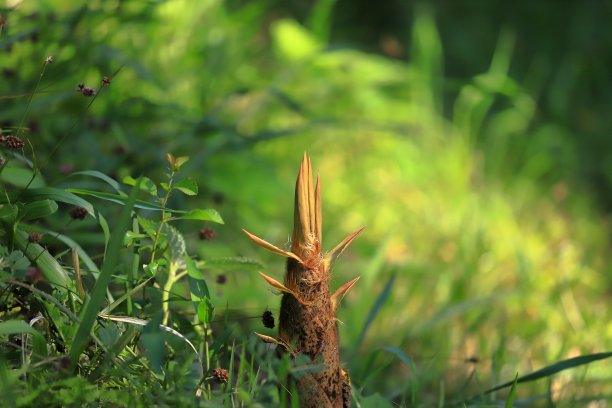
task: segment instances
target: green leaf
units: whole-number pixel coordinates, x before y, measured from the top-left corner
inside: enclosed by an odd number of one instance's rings
[[[379,394],[375,393],[367,397],[362,398],[360,402],[360,408],[390,408],[394,406],[391,403]]]
[[[80,259],[84,262],[89,272],[90,272],[97,278],[99,271],[97,266],[83,248],[71,238],[56,231],[51,230],[43,227],[39,225],[34,226],[25,224],[20,224],[26,232],[40,232],[48,235],[62,242],[72,249],[76,249]]]
[[[162,332],[160,326],[161,320],[160,316],[149,321],[144,328],[140,340],[144,348],[144,352],[152,367],[155,373],[162,374],[166,356],[165,344]]]
[[[324,43],[328,42],[330,32],[332,25],[333,10],[336,3],[336,0],[319,0],[314,2],[308,20],[308,27],[316,37],[319,40]]]
[[[28,203],[22,207],[19,211],[18,217],[22,221],[28,221],[43,218],[48,216],[54,213],[58,210],[58,206],[56,202],[48,199],[37,201]]]
[[[178,190],[189,196],[194,196],[198,194],[198,187],[196,182],[191,178],[185,178],[175,183],[177,184],[174,184],[173,188]]]
[[[120,331],[116,324],[110,321],[105,327],[100,328],[97,333],[101,341],[107,348],[111,348],[116,342],[120,336]]]
[[[14,271],[23,271],[29,267],[30,263],[29,259],[25,256],[23,252],[18,250],[12,252],[5,258],[4,262],[8,267]]]
[[[151,275],[152,276],[156,276],[158,270],[161,265],[162,267],[162,261],[165,261],[162,259],[160,260],[156,260],[148,264],[144,264],[144,271]]]
[[[127,246],[131,246],[133,245],[135,241],[139,241],[147,237],[147,235],[138,233],[134,233],[136,232],[130,230],[126,232],[126,234],[124,238],[124,245]]]
[[[51,254],[44,248],[38,244],[29,242],[28,237],[29,234],[21,230],[17,230],[14,236],[14,240],[15,246],[26,254],[27,258],[34,262],[41,270],[45,278],[59,290],[63,291],[67,288],[73,288],[73,282],[68,274]]]
[[[0,335],[5,335],[20,334],[24,333],[31,334],[37,336],[42,336],[42,334],[22,320],[9,320],[0,323]]]
[[[272,35],[274,42],[275,49],[279,56],[293,62],[301,61],[315,55],[322,47],[320,43],[307,30],[294,20],[282,19],[273,23],[271,29]]]
[[[209,298],[205,298],[199,303],[197,311],[198,318],[201,323],[206,324],[211,321],[214,314],[214,306]]]
[[[213,209],[200,209],[188,211],[166,208],[159,205],[141,200],[136,200],[134,207],[136,208],[157,211],[166,211],[175,215],[175,219],[184,219],[208,221],[214,222],[222,224],[224,223],[221,217],[217,211]],[[127,201],[125,197],[120,195],[81,189],[68,189],[65,191],[76,194],[92,196],[101,199],[123,205],[125,205]],[[1,196],[0,198],[0,203],[2,203]]]
[[[99,179],[103,181],[113,188],[116,192],[122,195],[126,196],[124,192],[122,191],[120,186],[118,182],[112,178],[98,171],[92,170],[88,170],[86,171],[82,171],[71,173],[70,176],[83,175],[93,177]]]
[[[122,205],[127,204],[127,198],[123,195],[102,192],[83,189],[70,188],[65,191],[80,195],[92,196],[100,199]],[[148,202],[143,200],[136,200],[134,207],[136,208],[154,211],[166,211],[171,213],[180,215],[187,214],[189,211],[166,208],[157,204]],[[0,196],[0,203],[2,202]]]
[[[72,188],[65,190],[74,194],[90,196],[107,201],[122,205],[126,205],[128,200],[125,195],[121,195],[90,190],[84,189],[79,189]],[[172,211],[159,205],[141,200],[136,200],[134,207],[137,208],[156,211],[164,211],[162,210]]]
[[[23,188],[29,183],[32,178],[33,173],[31,169],[19,167],[6,166],[0,174],[0,180],[7,183],[14,185],[14,186]],[[45,186],[45,182],[42,177],[40,173],[38,173],[28,188],[39,188]]]
[[[205,280],[202,274],[193,261],[188,255],[185,255],[184,259],[187,269],[188,274],[191,297],[194,302],[200,302],[206,298],[210,298],[210,293]]]
[[[11,205],[4,205],[0,206],[0,221],[1,221],[7,225],[11,225],[14,224],[16,218],[18,213],[18,209],[17,206]]]
[[[177,170],[181,170],[180,169],[183,165],[189,161],[189,157],[187,156],[182,156],[175,159],[174,164]]]
[[[0,323],[0,335],[23,334],[29,334],[33,336],[33,350],[37,361],[42,359],[47,356],[47,346],[46,341],[43,335],[24,321],[18,320],[8,320]]]
[[[8,198],[12,203],[18,198],[24,202],[31,202],[48,199],[54,201],[61,202],[85,208],[90,215],[97,220],[104,234],[105,247],[108,242],[110,233],[106,220],[89,202],[74,194],[69,189],[65,190],[51,187],[44,187],[40,188],[30,188],[26,190],[12,191],[8,193]],[[7,196],[0,196],[0,204],[7,202]]]
[[[153,239],[159,227],[159,221],[153,220],[148,219],[137,215],[137,219],[139,224],[147,235]]]
[[[177,229],[172,226],[168,224],[164,224],[162,228],[167,238],[169,247],[169,257],[170,263],[177,265],[181,264],[186,250],[186,246],[185,241],[181,233]]]
[[[79,356],[86,346],[99,311],[104,299],[114,271],[117,266],[119,261],[120,251],[123,246],[123,237],[130,226],[131,214],[136,198],[137,193],[139,189],[137,187],[132,189],[128,202],[122,211],[110,239],[107,253],[105,254],[103,266],[90,297],[86,302],[82,310],[81,316],[81,322],[79,326],[69,353],[72,369],[76,365]]]
[[[144,177],[140,177],[141,182],[140,187],[141,190],[146,192],[151,195],[157,197],[157,187],[153,181],[148,178],[143,176]],[[122,181],[125,185],[136,186],[137,180],[129,176],[125,176]]]
[[[173,220],[181,219],[190,220],[210,221],[215,223],[224,224],[223,220],[217,211],[213,209],[195,209],[197,210],[192,210],[182,215],[173,217]]]

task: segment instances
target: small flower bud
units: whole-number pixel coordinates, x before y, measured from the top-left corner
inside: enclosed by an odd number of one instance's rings
[[[29,281],[34,283],[39,281],[43,279],[43,276],[41,271],[38,267],[32,266],[30,267],[29,267],[26,273],[25,278]]]
[[[91,97],[95,96],[96,92],[95,89],[87,87],[84,87],[82,90],[82,94],[87,97]]]
[[[199,235],[201,240],[214,240],[216,237],[216,233],[213,229],[206,227],[208,228],[204,228],[199,231]]]
[[[79,207],[74,207],[70,212],[70,214],[71,218],[81,220],[85,218],[87,216],[88,212],[85,208]]]
[[[227,370],[226,369],[218,368],[214,368],[212,372],[213,380],[219,383],[227,384],[227,383],[229,379],[229,374]]]
[[[60,368],[65,370],[69,368],[70,366],[70,358],[66,356],[64,356],[57,361],[57,366]]]
[[[6,147],[12,149],[19,149],[24,147],[25,143],[19,138],[13,135],[9,135],[4,138],[3,142]]]
[[[41,240],[42,234],[39,232],[31,232],[28,237],[28,241],[32,243],[37,243]]]
[[[65,163],[60,165],[59,170],[62,174],[68,174],[74,171],[74,165],[73,165],[69,163]]]

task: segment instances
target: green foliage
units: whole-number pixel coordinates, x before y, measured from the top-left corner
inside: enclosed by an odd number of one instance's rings
[[[286,375],[298,376],[320,369],[316,362],[278,356],[251,333],[266,332],[259,319],[264,309],[276,312],[279,301],[261,286],[256,271],[281,271],[282,263],[261,256],[240,233],[242,227],[265,232],[266,239],[283,246],[290,231],[294,169],[304,149],[317,159],[323,187],[324,248],[364,223],[369,226],[333,272],[332,285],[363,276],[342,304],[339,317],[343,359],[352,379],[354,406],[399,406],[527,405],[545,397],[558,406],[577,406],[610,398],[610,307],[609,217],[590,196],[606,197],[587,188],[588,175],[600,174],[596,187],[609,185],[609,143],[595,142],[606,121],[597,115],[584,79],[592,71],[592,84],[606,84],[604,64],[587,64],[575,54],[554,65],[524,58],[525,34],[510,25],[466,42],[470,26],[451,34],[441,5],[420,5],[409,12],[413,19],[400,43],[407,46],[392,58],[338,45],[341,3],[319,0],[300,22],[264,3],[187,2],[46,1],[17,3],[0,9],[0,189],[0,394],[16,406],[289,406],[296,400],[279,391]],[[459,53],[472,64],[459,80],[448,75],[466,69],[455,62]],[[214,378],[213,368],[228,369],[227,385]],[[5,141],[12,134],[24,143],[16,149]]]

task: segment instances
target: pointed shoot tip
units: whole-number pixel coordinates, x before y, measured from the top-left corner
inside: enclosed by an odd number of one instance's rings
[[[289,251],[285,251],[250,233],[244,229],[242,229],[245,234],[252,240],[257,244],[265,249],[282,256],[295,259],[297,261],[301,264],[303,263],[301,259],[295,254]]]
[[[325,261],[329,264],[343,253],[357,236],[367,227],[363,226],[348,236],[329,252],[325,257]]]
[[[338,288],[331,298],[331,303],[334,311],[348,292],[356,283],[360,279],[360,275],[354,279],[350,281]]]

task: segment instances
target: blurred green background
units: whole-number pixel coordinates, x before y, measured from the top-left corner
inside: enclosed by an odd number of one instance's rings
[[[192,157],[184,172],[198,180],[202,202],[172,202],[173,207],[216,207],[226,222],[213,241],[198,241],[199,223],[182,223],[191,252],[201,257],[244,256],[264,262],[267,274],[280,279],[285,262],[255,247],[241,232],[242,227],[278,245],[287,244],[292,227],[293,186],[303,151],[309,152],[323,185],[324,247],[328,249],[353,230],[367,223],[367,229],[335,265],[332,284],[335,288],[359,274],[363,277],[343,302],[339,317],[343,354],[354,385],[364,394],[378,392],[389,398],[408,392],[417,401],[437,401],[439,394],[460,395],[466,388],[480,390],[560,359],[612,349],[612,269],[610,265],[610,212],[612,208],[612,24],[612,3],[603,1],[510,3],[498,1],[415,2],[319,1],[11,1],[4,1],[0,46],[0,127],[10,130],[23,116],[48,184],[73,187],[79,180],[64,178],[71,171],[98,170],[117,178],[142,175],[161,181],[167,152]],[[554,401],[571,406],[594,396],[612,396],[610,363],[604,362],[519,388],[519,395],[537,395],[550,390]],[[249,317],[267,307],[277,312],[279,301],[255,273],[238,270],[227,275],[227,284],[215,284],[216,270],[208,271],[217,306]],[[74,91],[79,83],[94,87],[116,71],[110,87],[101,89],[93,104]],[[103,238],[75,225],[68,233],[84,245],[98,246]],[[26,116],[27,97],[13,97],[34,90],[46,55],[54,55]],[[409,356],[411,365],[397,359],[397,349]],[[240,325],[244,337],[253,331],[246,322]],[[117,208],[101,209],[110,219]]]

